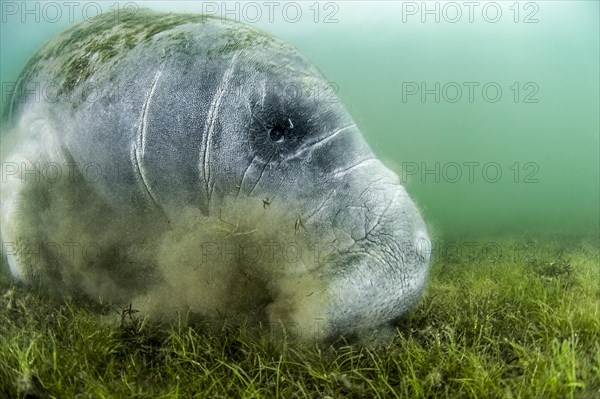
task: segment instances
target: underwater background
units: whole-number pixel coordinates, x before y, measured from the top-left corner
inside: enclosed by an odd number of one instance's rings
[[[27,59],[52,35],[76,21],[92,18],[98,12],[121,12],[143,7],[176,12],[201,12],[236,19],[269,32],[297,47],[321,70],[349,110],[377,156],[395,171],[420,209],[434,237],[534,233],[598,235],[600,198],[599,5],[598,1],[472,2],[348,1],[324,2],[112,2],[55,2],[1,2],[0,76],[3,104]]]

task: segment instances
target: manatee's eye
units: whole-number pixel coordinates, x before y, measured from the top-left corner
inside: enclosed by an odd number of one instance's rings
[[[316,106],[309,102],[292,101],[276,93],[261,96],[252,102],[248,131],[248,135],[251,147],[255,155],[264,162],[275,163],[287,158],[294,153],[315,134],[322,128],[323,124]]]
[[[283,124],[279,123],[272,127],[269,131],[269,136],[272,141],[276,143],[282,143],[293,128],[294,127],[292,121],[288,117],[287,124]]]
[[[269,130],[269,136],[272,141],[277,143],[281,143],[284,141],[285,129],[286,128],[279,125],[275,126]]]

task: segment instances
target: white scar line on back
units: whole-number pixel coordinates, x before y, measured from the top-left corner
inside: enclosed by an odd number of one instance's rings
[[[137,147],[141,149],[141,156],[145,155],[145,148],[146,134],[147,124],[148,112],[147,112],[152,100],[158,81],[162,73],[159,69],[155,75],[151,88],[145,99],[144,104],[142,110],[141,119],[141,123],[139,131]]]
[[[223,75],[223,77],[217,89],[210,105],[205,126],[201,148],[200,173],[206,184],[207,196],[207,200],[210,200],[211,189],[210,160],[211,154],[210,149],[214,132],[214,128],[221,105],[222,100],[228,89],[229,84],[232,78],[233,73],[237,57],[235,53],[228,68]]]
[[[146,134],[147,128],[148,110],[155,92],[159,79],[162,73],[159,69],[155,75],[152,85],[145,98],[140,117],[140,127],[138,131],[138,135],[132,151],[132,158],[141,182],[147,193],[156,206],[158,206],[157,200],[149,184],[143,164],[143,159],[145,152]]]

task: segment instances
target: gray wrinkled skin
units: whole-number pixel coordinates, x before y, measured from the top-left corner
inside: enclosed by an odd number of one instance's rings
[[[44,46],[23,71],[17,89],[34,82],[50,82],[55,101],[38,101],[17,90],[4,115],[17,141],[4,163],[34,170],[52,162],[70,166],[68,179],[63,171],[60,181],[3,172],[2,199],[2,239],[18,246],[34,242],[43,248],[34,256],[4,248],[13,276],[24,281],[37,281],[63,293],[82,292],[90,297],[126,301],[163,295],[159,301],[192,287],[191,299],[176,303],[193,307],[195,297],[227,298],[203,308],[200,302],[195,310],[211,318],[213,308],[236,310],[252,318],[295,326],[294,335],[306,341],[320,340],[341,334],[365,334],[385,327],[417,302],[425,285],[429,260],[429,239],[421,216],[394,173],[375,158],[353,120],[318,70],[294,48],[255,29],[229,21],[190,16],[142,12],[118,22],[103,19],[71,28]],[[203,240],[246,241],[256,229],[257,240],[295,240],[301,245],[319,245],[334,248],[325,259],[298,262],[292,267],[281,261],[277,269],[254,266],[241,259],[220,266],[231,280],[219,293],[211,294],[221,275],[205,286],[190,286],[195,269],[182,264],[199,261],[174,246],[201,230]],[[86,263],[73,257],[57,257],[47,243],[81,239],[111,246],[135,238],[147,244],[145,261],[132,267],[110,258]],[[245,234],[233,221],[228,234],[210,232],[208,219],[221,224],[225,214],[240,210],[250,222]],[[257,284],[233,282],[236,273],[247,275],[249,269],[258,270]],[[187,277],[169,281],[167,267],[183,270]],[[198,219],[180,216],[190,210]],[[171,248],[164,251],[168,231]],[[168,280],[161,292],[153,289]],[[198,248],[205,243],[191,243],[189,248]],[[178,227],[189,233],[176,236]]]

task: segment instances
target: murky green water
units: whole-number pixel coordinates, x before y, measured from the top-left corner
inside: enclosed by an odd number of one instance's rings
[[[149,7],[166,10],[209,11],[254,24],[298,46],[331,80],[377,155],[399,174],[434,233],[516,233],[541,230],[559,233],[586,230],[598,234],[599,206],[599,108],[599,7],[596,1],[480,2],[429,2],[425,11],[421,2],[360,2],[284,3],[269,6],[264,3],[230,3],[226,12],[220,2],[146,3]],[[2,2],[0,79],[3,83],[2,101],[5,101],[5,83],[13,82],[29,56],[52,34],[70,24],[69,9],[58,1],[59,14],[46,3],[27,2],[29,13],[24,13],[21,2]],[[72,9],[75,20],[95,15],[97,3],[79,3]],[[125,7],[128,3],[102,3],[105,12]]]

